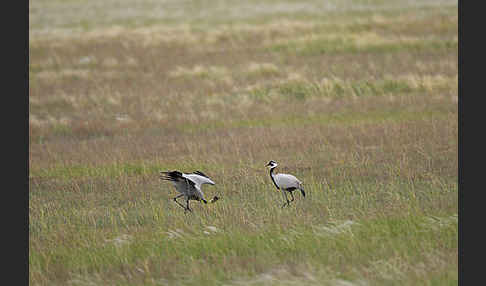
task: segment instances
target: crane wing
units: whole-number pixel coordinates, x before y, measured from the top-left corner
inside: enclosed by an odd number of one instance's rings
[[[208,177],[201,172],[199,171],[194,172],[196,173],[184,174],[182,176],[195,183],[196,188],[200,189],[202,184],[208,184],[215,185],[215,183]]]
[[[195,196],[205,201],[204,195],[201,190],[200,186],[205,183],[214,183],[209,179],[196,174],[185,174],[181,172],[177,171],[170,171],[168,172],[160,172],[161,176],[160,177],[161,179],[173,182],[175,187],[177,191],[189,197]]]
[[[166,172],[162,171],[160,173],[160,178],[163,180],[171,181],[175,183],[179,183],[183,182],[184,183],[188,183],[192,185],[193,187],[195,184],[195,182],[191,181],[190,180],[186,182],[186,177],[185,179],[184,174],[178,171],[170,171]]]
[[[170,181],[174,183],[174,185],[178,191],[182,193],[186,193],[189,187],[190,188],[194,188],[196,184],[196,183],[188,178],[185,177],[184,174],[178,171],[171,171],[165,172],[161,171],[160,174],[160,179]]]
[[[284,189],[291,188],[295,188],[299,189],[301,186],[302,182],[295,177],[295,176],[288,174],[283,174],[279,173],[274,176],[274,178],[276,182],[279,187]]]

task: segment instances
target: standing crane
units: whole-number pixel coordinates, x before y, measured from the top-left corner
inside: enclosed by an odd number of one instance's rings
[[[201,189],[202,184],[206,184],[215,185],[215,183],[206,175],[200,171],[198,171],[191,173],[183,173],[179,171],[160,171],[160,178],[163,180],[172,181],[176,189],[180,194],[173,198],[174,201],[186,211],[183,212],[192,211],[189,206],[189,201],[192,200],[203,202],[207,205],[207,202]],[[178,201],[176,200],[181,197],[184,197],[186,202],[186,207]],[[213,203],[220,199],[215,195],[210,201],[210,203]]]
[[[294,200],[293,191],[299,189],[303,197],[305,197],[305,192],[302,185],[302,182],[294,176],[290,174],[285,174],[281,173],[275,174],[273,173],[274,169],[278,166],[277,162],[270,160],[266,166],[270,168],[270,176],[273,182],[277,189],[281,191],[283,196],[286,200],[282,207],[288,206]],[[290,193],[291,197],[290,202],[286,193]]]

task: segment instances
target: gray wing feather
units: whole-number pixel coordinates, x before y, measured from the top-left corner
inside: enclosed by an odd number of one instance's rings
[[[302,187],[302,182],[295,177],[295,176],[288,174],[282,174],[280,173],[275,175],[275,180],[279,187],[286,189],[287,188],[294,188],[301,189]]]

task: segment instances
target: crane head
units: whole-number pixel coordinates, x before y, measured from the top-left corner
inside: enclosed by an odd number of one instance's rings
[[[273,168],[277,167],[278,164],[276,164],[278,163],[272,160],[270,160],[266,166],[270,168]]]

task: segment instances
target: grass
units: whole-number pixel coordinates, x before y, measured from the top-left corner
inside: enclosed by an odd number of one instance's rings
[[[130,1],[102,2],[42,0],[29,5],[29,283],[37,285],[458,285],[458,116],[457,3],[453,1],[368,1],[354,0],[321,2],[317,1],[213,2],[143,1],[134,5]],[[217,194],[222,200],[207,205],[191,202],[194,213],[187,214],[171,200],[177,194],[172,186],[158,180],[159,170],[203,171],[217,183],[203,188],[207,198]],[[264,166],[270,159],[280,163],[277,171],[295,174],[304,184],[307,197],[297,195],[291,207],[281,209],[282,197],[275,189]]]

